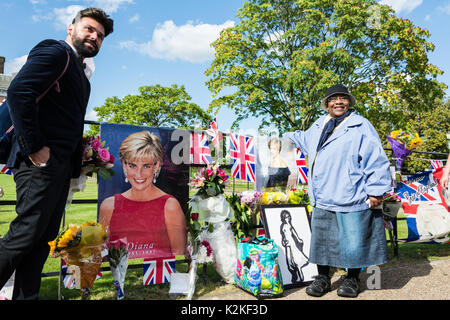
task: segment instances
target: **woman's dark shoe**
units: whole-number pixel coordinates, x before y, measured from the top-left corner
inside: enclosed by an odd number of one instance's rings
[[[306,288],[306,293],[311,296],[317,297],[321,297],[322,296],[326,293],[330,291],[331,291],[331,284],[330,279],[328,276],[319,274],[318,276],[315,276],[315,280]]]
[[[337,291],[337,294],[342,297],[349,297],[353,298],[357,297],[360,291],[359,281],[360,280],[354,277],[350,277],[346,276],[343,281],[343,282]]]

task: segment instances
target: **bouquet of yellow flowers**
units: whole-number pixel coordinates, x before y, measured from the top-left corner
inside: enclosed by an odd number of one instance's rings
[[[106,233],[105,229],[101,224],[94,222],[87,222],[81,225],[70,224],[64,228],[54,240],[48,243],[50,247],[50,251],[49,255],[54,258],[62,258],[70,265],[79,267],[80,275],[79,279],[81,294],[84,299],[88,298],[94,281],[99,271],[102,262],[101,251],[103,245],[106,239]]]
[[[423,143],[423,141],[418,134],[419,133],[409,133],[405,131],[397,130],[391,132],[390,137],[396,140],[405,146],[407,150],[412,150],[414,149]]]
[[[312,209],[307,191],[307,186],[303,185],[298,185],[286,192],[276,191],[277,192],[272,191],[268,191],[264,192],[262,196],[262,200],[261,205],[271,205],[294,204],[301,204],[306,205],[309,213],[313,212]]]
[[[397,169],[400,171],[404,160],[409,156],[414,149],[421,145],[424,141],[419,135],[410,128],[407,130],[395,130],[390,133],[390,135],[387,135],[388,142],[389,142],[392,148],[393,153],[396,158],[397,165]]]

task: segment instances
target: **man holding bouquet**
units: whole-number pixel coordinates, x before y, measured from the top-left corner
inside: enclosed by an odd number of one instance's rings
[[[0,241],[0,289],[16,270],[13,299],[37,299],[40,287],[42,269],[49,253],[49,242],[57,236],[65,206],[71,178],[80,176],[82,150],[81,146],[85,115],[90,93],[90,84],[84,69],[84,58],[96,56],[100,49],[104,38],[113,31],[113,21],[102,9],[88,8],[79,12],[68,27],[66,41],[45,40],[36,45],[31,51],[25,64],[16,76],[9,87],[7,95],[11,118],[14,128],[14,135],[11,153],[6,166],[12,170],[16,184],[17,200],[16,209],[17,217],[12,221],[8,232]]]

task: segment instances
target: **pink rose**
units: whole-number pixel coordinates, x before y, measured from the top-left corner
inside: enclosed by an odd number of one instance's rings
[[[214,173],[211,169],[207,168],[206,171],[208,177],[212,176]]]
[[[218,173],[222,179],[223,180],[225,181],[225,179],[226,181],[228,177],[227,176],[223,170],[218,170]]]
[[[103,148],[99,148],[98,151],[99,156],[101,160],[105,162],[109,161],[110,157],[110,154],[108,150]]]
[[[92,143],[92,147],[94,151],[96,151],[101,147],[101,143],[99,139],[97,138],[93,140]]]

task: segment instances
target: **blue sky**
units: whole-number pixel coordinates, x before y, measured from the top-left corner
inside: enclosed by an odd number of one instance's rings
[[[213,97],[205,85],[207,79],[204,72],[209,66],[213,58],[213,51],[208,44],[215,39],[221,30],[237,23],[236,14],[245,1],[241,0],[75,0],[0,0],[0,55],[6,58],[6,73],[12,73],[18,70],[32,47],[45,38],[65,39],[67,26],[77,11],[84,7],[94,6],[104,8],[115,21],[115,30],[104,42],[100,53],[95,59],[95,72],[91,80],[92,91],[86,119],[96,120],[93,108],[102,105],[106,98],[114,96],[121,98],[128,94],[137,94],[140,86],[160,84],[167,87],[173,84],[184,85],[193,102],[206,109]],[[450,0],[380,0],[395,9],[398,16],[409,19],[415,24],[430,31],[431,35],[430,41],[436,45],[435,51],[430,55],[431,62],[445,72],[438,80],[450,85],[450,44],[448,33],[450,29]],[[235,118],[231,111],[223,109],[217,117],[220,130],[227,131]],[[257,129],[258,121],[251,119],[241,124],[241,128]]]

